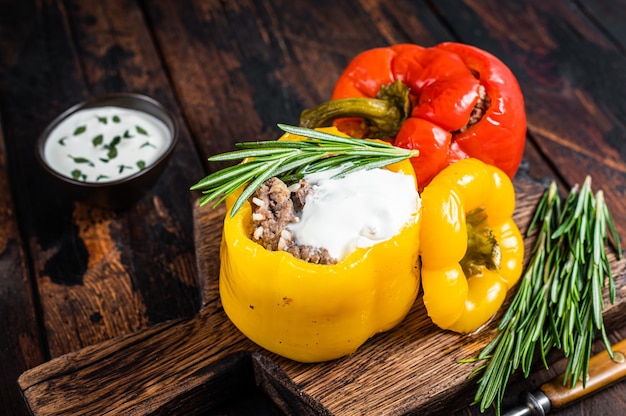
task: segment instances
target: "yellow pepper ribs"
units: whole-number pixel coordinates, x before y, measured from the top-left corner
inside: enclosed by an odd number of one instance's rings
[[[352,353],[374,334],[391,329],[402,321],[415,301],[420,283],[418,263],[421,211],[415,222],[409,222],[398,235],[368,248],[358,248],[338,263],[330,265],[313,264],[297,258],[284,251],[269,251],[250,239],[247,232],[251,217],[251,207],[247,201],[232,218],[229,211],[236,196],[232,195],[226,200],[228,211],[225,218],[221,248],[220,295],[224,311],[239,330],[257,344],[279,355],[301,362],[317,362],[335,359]],[[389,167],[414,175],[410,162],[404,161]]]
[[[522,235],[512,218],[515,206],[515,191],[510,179],[500,169],[471,158],[461,160],[452,164],[438,174],[422,193],[423,213],[423,224],[420,234],[421,274],[424,304],[432,321],[441,328],[463,333],[473,332],[487,322],[500,309],[508,290],[519,280],[522,271],[524,250]]]

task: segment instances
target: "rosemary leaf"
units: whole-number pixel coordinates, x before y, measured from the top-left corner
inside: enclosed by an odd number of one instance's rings
[[[246,187],[233,206],[232,211],[237,212],[238,210],[248,198],[252,196],[257,189],[266,181],[271,178],[276,170],[280,165],[282,161],[281,160],[277,160],[272,163],[268,163],[266,168],[263,173],[259,175],[248,185]]]
[[[303,127],[291,126],[283,124],[278,124],[278,127],[283,131],[311,139],[317,139],[323,142],[334,143],[341,143],[356,147],[360,147],[379,148],[384,150],[395,149],[399,149],[378,141],[363,141],[365,140],[341,136],[318,130],[309,129]]]
[[[379,168],[419,155],[417,150],[402,149],[382,142],[345,137],[307,128],[278,124],[282,130],[305,138],[301,140],[286,140],[262,141],[238,143],[236,150],[208,157],[209,162],[241,160],[245,162],[212,173],[191,186],[190,190],[200,190],[206,195],[199,200],[200,206],[215,201],[215,205],[221,203],[224,199],[242,186],[247,184],[231,209],[231,216],[235,214],[247,199],[269,178],[277,177],[288,183],[294,182],[302,178],[305,174],[333,169],[339,169],[336,178],[359,170]]]
[[[598,333],[611,357],[613,355],[601,315],[604,307],[603,289],[608,286],[610,302],[615,300],[615,285],[606,249],[611,243],[621,259],[621,244],[612,218],[605,203],[602,191],[592,195],[591,178],[587,176],[582,185],[572,187],[562,206],[556,183],[552,182],[540,199],[526,234],[536,231],[536,240],[516,294],[500,322],[497,335],[478,355],[478,359],[487,361],[482,368],[474,403],[480,403],[481,412],[493,405],[499,416],[504,392],[511,374],[520,368],[527,378],[534,362],[537,349],[544,367],[548,367],[547,354],[557,348],[568,359],[563,383],[572,387],[582,379],[585,386],[593,341]]]
[[[322,154],[313,154],[313,155],[301,157],[292,157],[284,160],[284,162],[276,172],[276,175],[280,176],[284,180],[288,182],[295,182],[302,178],[306,174],[314,171],[318,171],[318,165],[320,160],[326,160]],[[286,178],[291,178],[290,180],[286,180]]]
[[[214,205],[215,206],[219,205],[226,197],[228,195],[236,191],[240,187],[244,185],[249,181],[252,180],[265,165],[263,163],[255,162],[252,166],[254,169],[241,173],[229,180],[219,182],[212,186],[208,187],[202,191],[205,196],[200,201],[200,205],[204,205],[220,197]],[[236,166],[242,166],[241,164]]]
[[[250,163],[247,163],[230,166],[205,177],[189,189],[194,190],[201,190],[212,186],[219,183],[223,183],[235,178],[235,179],[254,169],[258,169],[258,162]]]
[[[350,166],[338,174],[333,177],[338,177],[345,176],[356,171],[364,169],[369,170],[371,169],[382,168],[390,164],[397,163],[407,158],[403,156],[398,156],[394,157],[385,157],[373,158],[366,164],[362,163],[354,164]]]
[[[220,154],[209,157],[208,161],[212,162],[221,161],[228,161],[244,159],[250,158],[269,157],[276,156],[280,157],[291,153],[290,151],[285,149],[279,148],[264,148],[263,149],[261,145],[259,148],[246,150],[239,150]]]

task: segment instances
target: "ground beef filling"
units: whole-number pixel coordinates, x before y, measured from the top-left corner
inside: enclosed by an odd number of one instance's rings
[[[330,255],[327,249],[296,244],[291,233],[287,228],[288,224],[296,222],[298,217],[305,203],[306,197],[310,190],[310,186],[306,181],[302,180],[290,190],[284,182],[274,177],[265,182],[250,199],[252,210],[252,219],[249,232],[252,240],[260,244],[265,248],[273,251],[284,250],[296,257],[311,263],[322,264],[334,264],[338,261]]]
[[[472,126],[479,122],[489,107],[491,102],[489,97],[486,93],[485,87],[479,84],[479,99],[471,112],[470,117],[467,124],[459,130],[452,132],[452,134],[457,134],[462,133]]]

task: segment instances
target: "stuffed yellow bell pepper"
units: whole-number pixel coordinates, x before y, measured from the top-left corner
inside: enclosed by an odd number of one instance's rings
[[[421,263],[421,275],[425,306],[432,321],[441,328],[464,333],[472,332],[489,320],[501,306],[508,290],[517,282],[521,275],[524,255],[523,240],[518,228],[511,217],[515,206],[515,192],[510,179],[499,169],[475,159],[465,159],[454,163],[440,172],[422,192],[423,214],[423,224],[420,235]]]
[[[257,344],[277,354],[302,362],[319,362],[338,358],[352,353],[374,334],[391,329],[403,319],[413,304],[419,289],[419,271],[418,267],[420,218],[408,223],[400,232],[390,239],[366,248],[358,248],[336,264],[313,264],[297,258],[284,251],[269,251],[249,238],[248,226],[251,220],[251,205],[246,201],[234,216],[230,215],[236,193],[226,199],[228,213],[225,217],[220,257],[221,263],[219,287],[222,305],[227,315],[240,331]],[[387,167],[415,177],[411,164],[407,160]]]

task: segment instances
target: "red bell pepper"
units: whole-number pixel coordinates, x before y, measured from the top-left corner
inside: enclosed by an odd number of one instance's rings
[[[447,42],[428,48],[410,44],[403,44],[368,50],[359,54],[350,62],[336,84],[330,101],[302,113],[300,124],[307,127],[317,127],[334,120],[334,125],[352,137],[369,137],[393,140],[393,144],[400,147],[420,150],[420,155],[412,160],[421,191],[440,170],[453,162],[471,157],[496,166],[512,178],[518,169],[523,154],[526,130],[526,119],[522,94],[517,80],[507,66],[488,52],[469,45]]]

